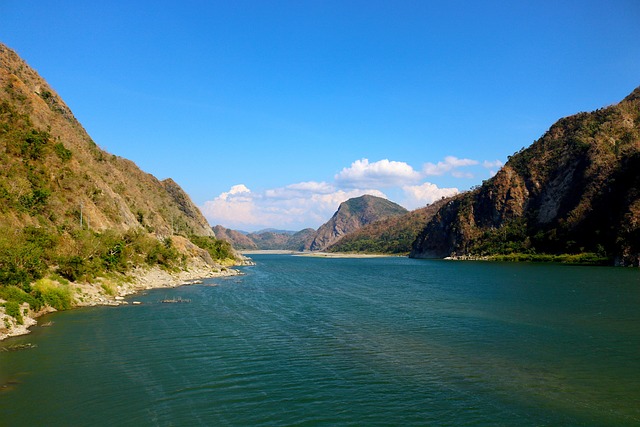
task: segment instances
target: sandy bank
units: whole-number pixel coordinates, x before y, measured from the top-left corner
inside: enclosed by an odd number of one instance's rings
[[[297,256],[330,258],[367,258],[388,257],[395,256],[397,255],[374,254],[350,253],[339,253],[317,252],[309,252],[286,250],[249,250],[240,252],[244,255],[267,254],[285,254]]]
[[[297,254],[302,252],[300,252],[289,250],[247,250],[245,251],[241,251],[241,254],[245,255],[266,254]]]
[[[338,253],[316,252],[301,252],[294,255],[299,256],[311,257],[332,258],[373,258],[392,257],[397,255],[373,254],[345,253]]]
[[[191,264],[187,270],[175,272],[169,272],[158,267],[135,269],[129,276],[126,281],[121,281],[117,284],[110,280],[100,279],[93,283],[71,283],[70,285],[74,291],[74,307],[80,307],[106,305],[113,306],[128,304],[124,299],[125,296],[146,290],[162,288],[172,288],[180,286],[194,284],[202,279],[231,276],[242,274],[238,270],[231,268],[214,268],[203,262]],[[24,321],[22,325],[17,324],[16,320],[4,313],[4,307],[0,307],[0,341],[10,337],[29,334],[29,328],[36,325],[38,317],[57,310],[50,307],[46,307],[37,312],[30,309],[28,303],[23,303],[20,308]]]

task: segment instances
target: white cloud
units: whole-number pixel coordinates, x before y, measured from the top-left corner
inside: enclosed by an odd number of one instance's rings
[[[438,164],[430,163],[430,162],[423,165],[423,171],[426,176],[439,176],[449,172],[454,171],[452,174],[456,177],[468,177],[466,176],[456,176],[454,173],[459,173],[453,170],[458,168],[476,165],[480,162],[470,159],[460,159],[454,156],[447,156],[444,160],[437,163]]]
[[[228,192],[224,192],[211,201],[207,201],[202,208],[205,218],[216,218],[216,224],[222,223],[247,224],[255,222],[258,216],[255,207],[254,200],[254,196],[248,188],[242,184],[232,186]]]
[[[253,193],[244,185],[233,186],[230,191],[222,193],[213,200],[205,202],[202,208],[204,215],[212,225],[220,224],[226,227],[252,230],[269,227],[300,229],[310,226],[316,228],[330,218],[341,203],[351,198],[367,194],[386,198],[385,194],[375,189],[351,189],[347,190],[337,189],[326,183],[303,182],[265,191],[261,193]]]
[[[403,186],[402,188],[405,194],[405,199],[402,204],[409,209],[413,209],[430,204],[444,197],[449,197],[459,193],[458,188],[440,188],[432,183],[426,182],[420,185],[408,186]]]
[[[350,167],[342,169],[334,178],[338,185],[352,188],[363,187],[390,187],[404,185],[416,182],[420,179],[420,173],[414,170],[411,166],[404,162],[392,161],[386,159],[371,163],[365,158],[352,163]]]
[[[232,186],[229,192],[224,192],[220,194],[219,198],[223,200],[227,200],[231,197],[233,197],[237,199],[237,195],[251,193],[251,191],[243,184],[238,184],[240,185],[236,185]]]
[[[422,173],[404,162],[385,160],[370,162],[365,158],[355,161],[335,175],[333,181],[307,181],[294,183],[280,187],[267,189],[256,192],[252,191],[244,184],[237,184],[213,199],[204,203],[201,210],[212,225],[218,224],[235,229],[254,230],[269,227],[283,228],[298,230],[307,227],[317,227],[329,220],[340,204],[348,199],[366,194],[387,198],[381,189],[402,200],[401,202],[407,209],[414,209],[460,192],[457,188],[441,188],[430,182],[422,182],[425,176],[446,174],[455,178],[473,178],[471,170],[477,171],[480,167],[470,168],[481,163],[474,160],[449,156],[437,163],[425,163]],[[499,161],[491,162],[486,161],[481,164],[486,168],[499,166]]]

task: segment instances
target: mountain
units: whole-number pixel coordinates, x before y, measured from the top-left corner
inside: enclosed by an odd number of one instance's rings
[[[246,236],[254,241],[258,249],[269,250],[285,250],[300,251],[304,250],[305,244],[315,232],[315,230],[309,228],[297,232],[281,231],[261,231],[249,234]]]
[[[161,181],[139,169],[133,162],[110,154],[99,148],[76,119],[69,108],[45,81],[9,48],[0,43],[0,136],[2,143],[0,154],[0,200],[3,206],[0,216],[3,224],[15,226],[30,225],[50,225],[71,227],[80,221],[80,212],[90,228],[99,231],[108,229],[125,230],[142,226],[159,235],[169,235],[176,230],[188,234],[213,236],[213,232],[203,216],[184,191],[172,180]]]
[[[287,230],[283,230],[272,228],[267,228],[254,232],[255,234],[272,233],[289,235],[293,235],[297,233],[298,231]]]
[[[637,88],[620,103],[588,113],[581,113],[559,120],[541,138],[512,156],[499,172],[476,189],[453,198],[429,221],[414,243],[411,257],[478,256],[508,254],[527,254],[533,257],[542,254],[592,254],[596,258],[605,258],[624,265],[638,265],[640,258],[640,88]]]
[[[426,224],[449,199],[442,199],[430,205],[399,216],[395,216],[377,221],[366,225],[344,236],[325,250],[330,252],[384,253],[389,254],[406,254],[411,251],[412,245]]]
[[[350,199],[340,204],[338,209],[330,220],[321,226],[305,248],[314,251],[324,250],[344,236],[368,224],[384,219],[405,214],[408,212],[406,209],[386,199],[369,195],[364,195],[360,197]]]
[[[133,162],[105,152],[90,137],[68,107],[49,85],[12,50],[0,43],[0,313],[13,313],[14,320],[0,324],[0,337],[6,333],[7,325],[21,323],[22,313],[33,313],[47,306],[65,308],[90,301],[113,299],[117,292],[134,289],[132,274],[144,275],[144,271],[170,273],[222,270],[223,266],[237,261],[237,256],[227,242],[216,240],[210,226],[186,193],[171,178],[162,181],[140,170]]]
[[[220,225],[216,225],[213,230],[217,238],[224,240],[232,244],[234,248],[241,250],[254,250],[259,249],[257,245],[248,235],[236,230],[228,229]]]
[[[309,228],[297,232],[285,230],[268,229],[246,234],[217,225],[213,228],[215,233],[218,238],[228,241],[236,248],[242,250],[286,250],[299,251],[304,250],[305,244],[316,231]]]

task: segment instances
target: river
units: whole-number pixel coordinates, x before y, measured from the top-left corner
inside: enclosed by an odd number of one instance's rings
[[[399,258],[331,259],[282,255],[254,255],[257,266],[243,267],[244,276],[210,280],[198,285],[152,291],[129,298],[144,304],[80,309],[48,315],[39,322],[54,322],[50,327],[36,327],[31,334],[1,342],[0,347],[29,343],[35,348],[0,353],[0,426],[60,425],[202,426],[467,425],[541,426],[546,425],[640,425],[640,273],[635,269],[516,263],[464,262]],[[160,303],[164,298],[180,298],[185,302],[173,304]]]

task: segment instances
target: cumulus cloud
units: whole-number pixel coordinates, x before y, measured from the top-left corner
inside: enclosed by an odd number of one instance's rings
[[[439,162],[436,164],[429,162],[423,165],[423,171],[426,176],[439,176],[453,171],[453,177],[469,177],[464,174],[460,176],[460,172],[455,170],[462,167],[466,167],[476,165],[479,163],[478,161],[464,158],[460,159],[454,156],[447,156],[444,160]],[[457,172],[458,176],[455,175]]]
[[[224,192],[211,201],[207,201],[202,208],[205,218],[216,218],[216,224],[221,223],[248,224],[256,221],[258,217],[255,207],[254,196],[248,188],[242,184],[232,186],[228,192]]]
[[[269,227],[288,227],[292,229],[299,229],[311,226],[316,227],[328,220],[341,203],[351,198],[367,194],[386,198],[385,194],[376,189],[338,189],[328,183],[302,182],[275,189],[269,189],[261,193],[254,193],[242,184],[233,186],[229,191],[222,193],[213,200],[205,202],[201,209],[211,224],[220,224],[226,227],[250,230]]]
[[[334,177],[337,185],[354,188],[359,187],[390,187],[404,185],[416,182],[420,179],[420,173],[414,170],[411,166],[404,162],[392,161],[386,159],[371,163],[365,158],[352,162],[351,166],[343,169]]]
[[[449,197],[459,193],[458,188],[440,188],[432,183],[426,182],[420,185],[408,186],[402,186],[405,195],[405,199],[403,202],[404,206],[409,209],[413,209],[430,204],[444,197]]]
[[[275,188],[253,191],[243,184],[236,184],[213,199],[204,203],[201,210],[212,225],[219,224],[227,227],[251,231],[262,228],[272,227],[298,230],[307,227],[317,227],[329,219],[341,203],[351,198],[367,194],[388,198],[381,190],[387,191],[406,208],[413,209],[432,203],[437,200],[457,194],[458,188],[441,188],[434,183],[424,181],[424,177],[436,175],[448,175],[447,179],[454,178],[473,178],[471,171],[478,172],[483,167],[488,169],[499,168],[502,164],[498,161],[481,163],[471,159],[448,156],[438,163],[425,163],[422,171],[416,171],[407,163],[387,159],[371,162],[365,158],[355,161],[335,175],[333,180],[323,181],[303,181]]]

